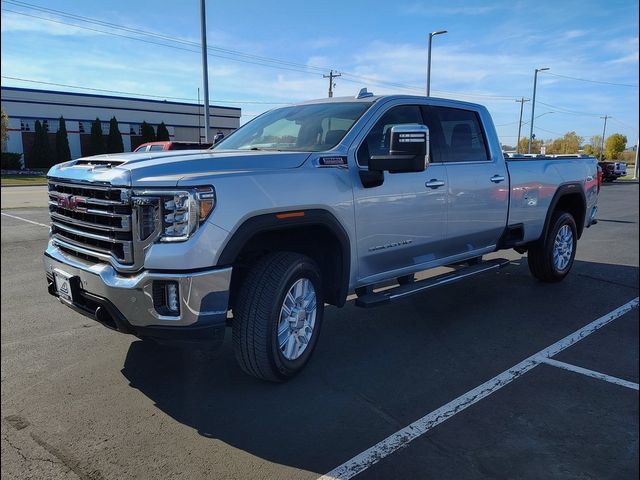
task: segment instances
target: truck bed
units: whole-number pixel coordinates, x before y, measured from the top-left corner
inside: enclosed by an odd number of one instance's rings
[[[547,211],[558,188],[563,184],[576,183],[576,179],[586,179],[579,182],[586,195],[587,214],[597,202],[597,160],[591,157],[583,158],[540,158],[522,157],[506,159],[510,180],[510,205],[508,219],[508,225],[522,224],[524,228],[524,236],[522,243],[533,241],[540,237],[543,229]]]

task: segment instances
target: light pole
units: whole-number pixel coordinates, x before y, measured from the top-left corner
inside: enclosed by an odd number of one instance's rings
[[[429,97],[430,95],[430,88],[431,66],[431,60],[432,40],[434,36],[442,34],[446,34],[447,33],[446,29],[441,31],[438,31],[429,33],[428,44],[428,48],[427,71],[427,77],[426,96]]]
[[[532,144],[533,139],[534,117],[536,96],[537,78],[538,72],[545,71],[549,70],[551,68],[546,67],[538,69],[535,69],[534,80],[533,92],[532,101],[532,106],[531,119],[530,132],[528,149],[528,153],[531,154]]]
[[[210,143],[210,127],[209,104],[208,75],[207,53],[206,28],[206,21],[205,0],[200,0],[201,30],[202,65],[203,77],[204,108],[205,143]]]

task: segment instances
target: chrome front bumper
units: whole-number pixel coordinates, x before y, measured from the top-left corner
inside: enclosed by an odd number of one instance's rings
[[[190,273],[144,271],[131,275],[120,275],[110,264],[94,264],[68,254],[50,242],[44,254],[44,267],[50,282],[50,293],[58,296],[51,284],[54,270],[58,270],[68,276],[76,279],[73,305],[61,300],[65,304],[90,316],[95,305],[107,305],[121,321],[131,327],[129,333],[155,328],[174,327],[224,327],[226,320],[232,267],[212,269]],[[161,315],[154,306],[152,289],[154,281],[172,281],[178,283],[180,296],[180,313],[176,316]]]

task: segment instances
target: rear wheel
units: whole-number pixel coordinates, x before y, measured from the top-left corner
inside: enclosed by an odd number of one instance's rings
[[[263,257],[248,273],[240,290],[236,304],[232,329],[235,355],[240,366],[246,373],[268,381],[284,381],[298,373],[307,363],[317,343],[323,316],[324,305],[320,272],[315,262],[306,256],[288,252],[274,252]]]
[[[546,238],[539,244],[529,248],[528,255],[528,263],[530,271],[534,277],[545,282],[558,282],[564,279],[571,269],[574,261],[577,243],[577,230],[574,218],[571,214],[559,211],[552,216],[551,227]]]

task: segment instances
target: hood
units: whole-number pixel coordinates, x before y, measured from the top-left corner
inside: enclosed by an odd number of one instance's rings
[[[48,172],[47,176],[79,181],[85,181],[123,186],[175,186],[184,177],[208,175],[247,173],[253,171],[274,170],[296,168],[302,165],[311,154],[307,152],[234,151],[183,150],[175,151],[130,153],[102,155],[82,158],[54,166]]]

